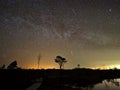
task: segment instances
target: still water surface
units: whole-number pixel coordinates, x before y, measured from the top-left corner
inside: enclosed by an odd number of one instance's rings
[[[120,90],[120,79],[111,79],[109,80],[105,80],[101,82],[103,83],[96,84],[92,90]]]
[[[76,90],[77,87],[77,90],[120,90],[120,79],[107,79],[109,80],[104,80],[100,83],[93,85],[91,85],[87,87],[80,87],[72,86],[72,88],[74,88]]]
[[[120,90],[120,79],[111,79],[107,80],[103,80],[102,82],[95,85],[91,85],[88,87],[78,87],[73,85],[72,87],[73,89],[71,90],[77,90],[75,89],[80,90]],[[25,90],[37,90],[37,88],[42,84],[40,83],[36,83],[34,84]],[[69,87],[69,85],[64,85],[67,86]],[[38,90],[39,90],[39,89],[38,88]],[[65,88],[65,90],[66,90],[66,89]]]

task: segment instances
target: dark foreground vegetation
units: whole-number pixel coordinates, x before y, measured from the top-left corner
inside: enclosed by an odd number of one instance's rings
[[[117,69],[113,70],[99,70],[85,69],[81,69],[63,70],[52,69],[44,70],[36,70],[14,69],[0,69],[0,82],[1,86],[0,88],[3,88],[3,90],[8,90],[9,87],[9,90],[26,90],[26,88],[30,86],[34,83],[38,81],[38,80],[42,78],[41,82],[40,80],[41,85],[40,86],[37,90],[70,90],[82,90],[79,88],[72,88],[72,86],[79,87],[91,87],[96,84],[101,82],[106,79],[113,79],[120,78],[120,70]]]

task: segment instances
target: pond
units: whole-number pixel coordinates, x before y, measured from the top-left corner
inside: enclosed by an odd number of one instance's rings
[[[108,79],[110,80],[105,80],[101,82],[103,83],[96,84],[92,90],[120,90],[120,79]]]
[[[101,82],[94,85],[90,85],[86,87],[79,87],[76,83],[71,85],[67,84],[66,84],[61,87],[60,85],[59,87],[53,86],[48,86],[50,85],[43,87],[45,88],[40,88],[36,90],[50,90],[48,89],[57,90],[120,90],[120,79],[107,79],[105,80],[104,80]]]
[[[120,79],[107,79],[109,80],[104,80],[100,83],[93,85],[91,85],[87,87],[80,87],[72,86],[72,88],[74,88],[76,90],[76,89],[79,90],[77,89],[82,90],[120,90]]]

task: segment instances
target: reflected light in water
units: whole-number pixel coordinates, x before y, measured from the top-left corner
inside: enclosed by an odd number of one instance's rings
[[[120,79],[110,79],[112,80],[107,81],[109,80],[104,80],[103,82],[96,85],[95,86],[93,90],[120,90],[120,85],[119,87],[120,81]],[[116,84],[117,83],[119,84]]]

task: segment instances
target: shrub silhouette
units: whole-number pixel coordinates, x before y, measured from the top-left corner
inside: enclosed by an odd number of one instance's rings
[[[17,69],[18,68],[17,65],[17,61],[16,60],[14,61],[8,65],[7,69]]]

